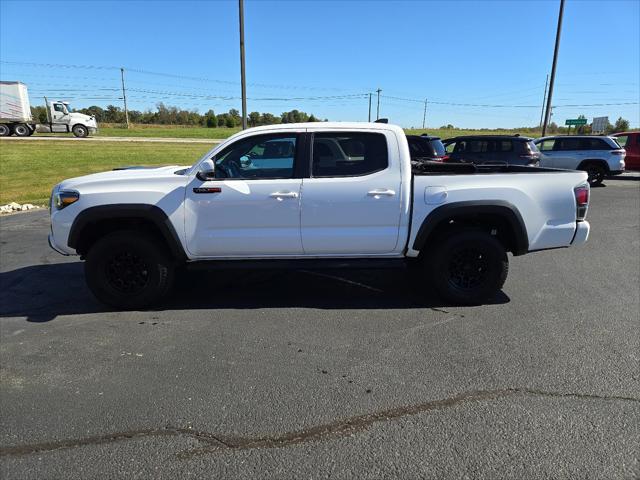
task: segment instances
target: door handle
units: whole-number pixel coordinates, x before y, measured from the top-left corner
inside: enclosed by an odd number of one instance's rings
[[[376,189],[368,192],[367,195],[372,196],[377,198],[381,196],[393,196],[397,193],[393,190],[389,189]]]
[[[269,195],[271,197],[269,198],[274,198],[280,200],[283,198],[297,198],[299,193],[295,192],[291,192],[285,191],[287,192],[275,192]]]

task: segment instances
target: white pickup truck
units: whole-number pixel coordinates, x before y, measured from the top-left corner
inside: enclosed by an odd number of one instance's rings
[[[66,180],[55,186],[51,198],[51,247],[65,255],[78,254],[85,259],[86,281],[100,301],[119,308],[141,308],[159,302],[169,290],[177,267],[197,265],[214,268],[267,266],[292,268],[327,267],[365,268],[412,265],[448,303],[478,304],[492,297],[503,287],[508,271],[507,251],[517,256],[534,251],[584,244],[591,228],[585,220],[589,198],[587,173],[518,166],[483,167],[460,164],[412,164],[406,135],[398,126],[376,123],[308,123],[260,127],[242,131],[214,148],[191,167],[127,168]]]

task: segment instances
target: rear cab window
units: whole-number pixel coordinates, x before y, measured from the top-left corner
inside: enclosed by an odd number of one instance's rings
[[[387,141],[385,135],[380,133],[354,132],[323,132],[314,134],[312,148],[312,177],[320,178],[325,177],[343,177],[368,175],[386,169],[389,164]]]

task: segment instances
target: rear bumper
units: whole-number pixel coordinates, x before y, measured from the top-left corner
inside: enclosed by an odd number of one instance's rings
[[[620,174],[624,173],[624,170],[613,170],[609,172],[609,175],[612,176],[620,175]]]
[[[584,244],[588,239],[590,228],[590,224],[586,221],[580,221],[576,223],[576,230],[573,239],[571,243],[572,246],[579,246]]]

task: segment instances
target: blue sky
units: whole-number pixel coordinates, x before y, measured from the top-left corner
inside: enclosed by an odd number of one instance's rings
[[[377,1],[245,1],[248,109],[276,113],[296,108],[333,120],[367,120],[368,107],[367,93],[382,88],[380,115],[406,127],[422,125],[423,99],[428,98],[427,126],[434,127],[449,123],[461,127],[511,127],[535,125],[539,122],[546,73],[550,73],[559,1],[421,1],[405,2]],[[205,111],[212,107],[217,113],[240,107],[238,24],[237,1],[104,1],[0,1],[0,79],[27,82],[34,104],[43,95],[72,99],[74,106],[121,104],[119,68],[94,68],[125,66],[130,109],[152,109],[157,102]],[[636,127],[640,122],[640,1],[566,1],[554,100],[554,120],[559,123],[584,113],[589,119],[594,116],[625,117]],[[634,105],[568,107],[575,104],[630,103]],[[460,103],[492,106],[459,106],[446,103]],[[74,68],[69,65],[85,65],[93,68]],[[51,64],[50,66],[9,63]]]

